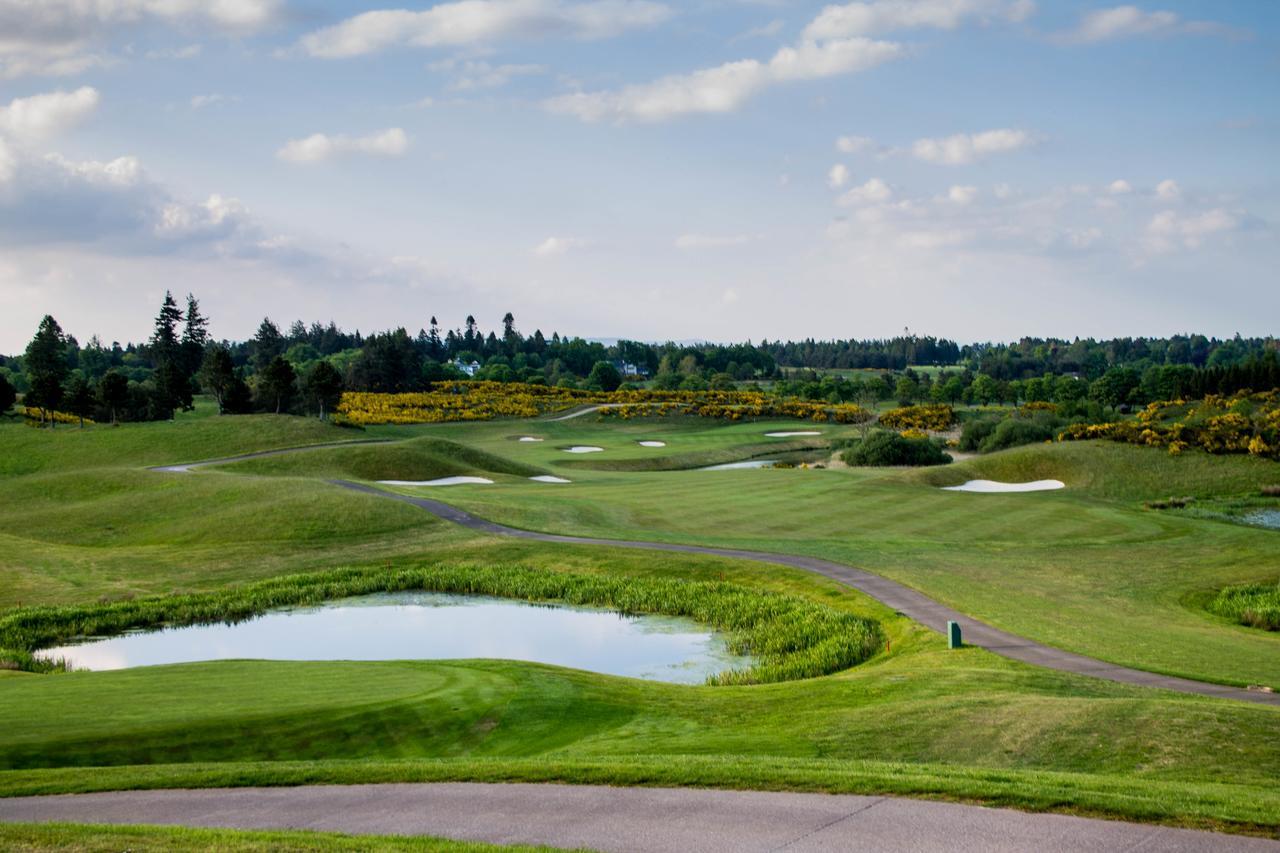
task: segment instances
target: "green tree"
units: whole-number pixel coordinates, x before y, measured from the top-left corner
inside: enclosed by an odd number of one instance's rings
[[[0,375],[0,414],[8,415],[15,403],[17,392],[15,387],[8,380],[4,375]]]
[[[222,345],[213,345],[206,350],[197,379],[205,391],[213,395],[219,408],[219,414],[227,414],[226,400],[229,391],[236,380],[236,373],[230,352]]]
[[[267,403],[267,409],[274,405],[274,410],[277,415],[287,409],[295,392],[295,384],[296,376],[292,366],[283,356],[276,356],[259,375],[259,390],[262,397]]]
[[[24,398],[24,403],[28,408],[35,407],[41,411],[41,420],[49,419],[50,426],[55,425],[51,413],[57,410],[63,399],[63,385],[69,372],[66,339],[61,328],[51,315],[46,315],[40,322],[36,335],[28,345],[24,355],[24,366],[30,387]]]
[[[255,371],[262,372],[270,365],[275,358],[283,354],[285,347],[285,340],[277,326],[268,318],[264,318],[250,344],[251,357]]]
[[[190,292],[187,296],[187,306],[184,319],[185,323],[180,343],[182,366],[188,376],[193,375],[201,366],[205,348],[210,342],[208,327],[209,320],[200,311],[198,300]]]
[[[969,391],[972,400],[983,405],[988,405],[999,397],[1001,390],[997,381],[987,374],[978,374],[970,384]]]
[[[321,360],[316,363],[306,375],[303,382],[303,391],[308,401],[317,407],[319,418],[323,420],[328,412],[335,408],[341,400],[344,388],[341,374],[327,361]]]
[[[92,385],[77,373],[72,375],[67,381],[64,393],[65,407],[68,413],[77,416],[79,420],[79,427],[83,429],[85,419],[92,415],[95,401],[95,391]]]
[[[97,390],[98,401],[102,408],[110,412],[111,421],[114,426],[118,421],[118,413],[127,404],[129,396],[129,387],[127,377],[113,369],[107,372],[98,383]]]
[[[895,395],[900,404],[905,405],[909,405],[915,401],[919,394],[919,387],[917,383],[909,377],[903,376],[897,380],[895,388]]]
[[[1116,409],[1122,404],[1128,402],[1130,394],[1140,385],[1140,377],[1134,369],[1125,367],[1114,367],[1109,369],[1100,377],[1090,384],[1089,397],[1104,406]]]
[[[171,293],[167,290],[160,311],[156,318],[153,333],[150,341],[151,355],[156,367],[154,405],[155,412],[170,418],[177,409],[187,411],[193,408],[190,375],[183,363],[183,355],[177,329],[183,319],[183,315]]]
[[[613,364],[607,361],[597,361],[593,366],[587,378],[587,387],[598,388],[606,392],[616,391],[622,383],[622,378],[617,369]]]

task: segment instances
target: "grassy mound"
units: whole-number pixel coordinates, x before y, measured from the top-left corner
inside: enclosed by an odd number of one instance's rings
[[[1211,611],[1249,626],[1274,631],[1280,631],[1280,582],[1272,584],[1251,584],[1234,586],[1223,589],[1209,605]]]
[[[218,468],[237,473],[273,476],[337,477],[363,480],[425,480],[482,473],[507,474],[526,477],[547,473],[542,469],[521,463],[447,439],[424,437],[401,442],[322,448],[232,463]]]
[[[757,591],[733,584],[543,572],[520,567],[465,568],[432,566],[405,570],[341,570],[323,574],[286,577],[212,594],[159,597],[96,606],[23,608],[11,611],[0,620],[0,658],[18,666],[31,661],[29,652],[80,637],[119,633],[130,629],[240,621],[254,617],[270,609],[384,591],[423,590],[603,606],[625,613],[656,613],[689,617],[727,632],[731,651],[756,656],[757,664],[748,670],[726,672],[712,678],[715,684],[767,683],[814,677],[847,669],[872,657],[885,639],[878,623],[790,595]]]
[[[120,466],[120,459],[139,467],[165,465],[238,455],[243,453],[357,439],[361,433],[309,418],[284,415],[247,415],[218,417],[179,417],[177,421],[122,424],[117,427],[98,425],[83,429],[76,428],[34,429],[15,422],[0,423],[0,442],[6,451],[0,455],[0,478],[38,473]]]
[[[918,482],[933,486],[957,485],[971,479],[988,479],[1007,482],[1023,482],[1044,479],[1060,479],[1073,491],[1107,499],[1133,501],[1155,499],[1176,495],[1187,495],[1199,498],[1253,492],[1280,476],[1280,463],[1244,456],[1216,456],[1191,450],[1174,457],[1163,449],[1120,445],[1108,442],[1073,442],[1031,445],[998,452],[939,469],[911,473]]]
[[[772,458],[781,455],[823,450],[830,445],[826,439],[810,439],[749,443],[704,450],[618,459],[603,454],[597,457],[563,461],[563,467],[591,470],[626,472],[691,470],[716,465],[766,457]]]

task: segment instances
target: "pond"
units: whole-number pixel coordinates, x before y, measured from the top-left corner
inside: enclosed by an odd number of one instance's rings
[[[1248,514],[1242,517],[1248,524],[1268,528],[1280,530],[1280,509],[1263,509]]]
[[[150,665],[228,659],[317,660],[397,660],[491,658],[538,662],[616,675],[675,683],[700,684],[710,675],[730,669],[748,669],[752,659],[730,653],[723,636],[690,619],[657,615],[630,616],[602,609],[540,604],[508,599],[416,591],[376,594],[334,601],[316,606],[277,610],[238,624],[203,625],[134,632],[41,651],[42,658],[65,658],[76,669],[107,670]]]

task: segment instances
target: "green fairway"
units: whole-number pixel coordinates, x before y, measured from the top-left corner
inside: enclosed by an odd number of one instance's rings
[[[0,794],[138,786],[459,779],[524,779],[906,793],[1250,831],[1279,832],[1277,709],[1130,687],[1015,663],[979,649],[948,652],[943,639],[849,588],[796,569],[717,557],[551,544],[476,535],[398,502],[340,489],[324,481],[486,476],[495,484],[402,490],[446,500],[488,519],[537,530],[812,554],[881,572],[994,624],[1051,644],[1129,665],[1239,684],[1280,684],[1280,636],[1235,624],[1203,607],[1221,585],[1275,578],[1275,532],[1142,509],[1142,500],[1168,493],[1228,497],[1276,480],[1276,464],[1095,443],[1028,447],[930,471],[846,468],[710,471],[676,469],[820,445],[857,429],[791,421],[728,424],[694,419],[617,421],[590,416],[567,421],[536,420],[342,430],[295,418],[187,418],[168,424],[44,432],[7,424],[0,526],[0,604],[83,604],[144,594],[217,590],[283,574],[340,568],[524,566],[538,570],[730,582],[804,597],[880,622],[890,645],[869,662],[831,677],[748,687],[681,687],[505,661],[303,662],[234,661],[63,675],[0,674]],[[1064,492],[1000,495],[946,493],[936,487],[978,477],[1023,480],[1051,476],[1069,483]],[[179,473],[148,472],[145,467],[354,438],[392,442],[308,450]],[[573,480],[568,486],[530,482],[542,471]],[[606,448],[581,458],[562,449],[578,443]],[[766,431],[812,431],[820,436],[767,438]]]

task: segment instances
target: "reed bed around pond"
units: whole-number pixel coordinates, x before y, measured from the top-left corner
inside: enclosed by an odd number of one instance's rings
[[[1209,605],[1210,611],[1234,620],[1247,626],[1280,632],[1280,582],[1239,585],[1224,588]]]
[[[728,583],[547,572],[518,566],[450,567],[429,565],[402,569],[364,570],[351,569],[284,577],[211,593],[154,597],[89,606],[31,607],[15,610],[0,619],[0,666],[32,670],[49,669],[35,651],[85,637],[116,634],[128,630],[244,621],[272,609],[380,592],[423,590],[604,607],[628,614],[653,613],[688,617],[724,632],[733,653],[753,656],[757,662],[750,669],[725,671],[708,679],[709,684],[747,684],[785,681],[820,676],[847,669],[872,657],[885,641],[879,622],[855,616],[797,596],[754,590]]]

